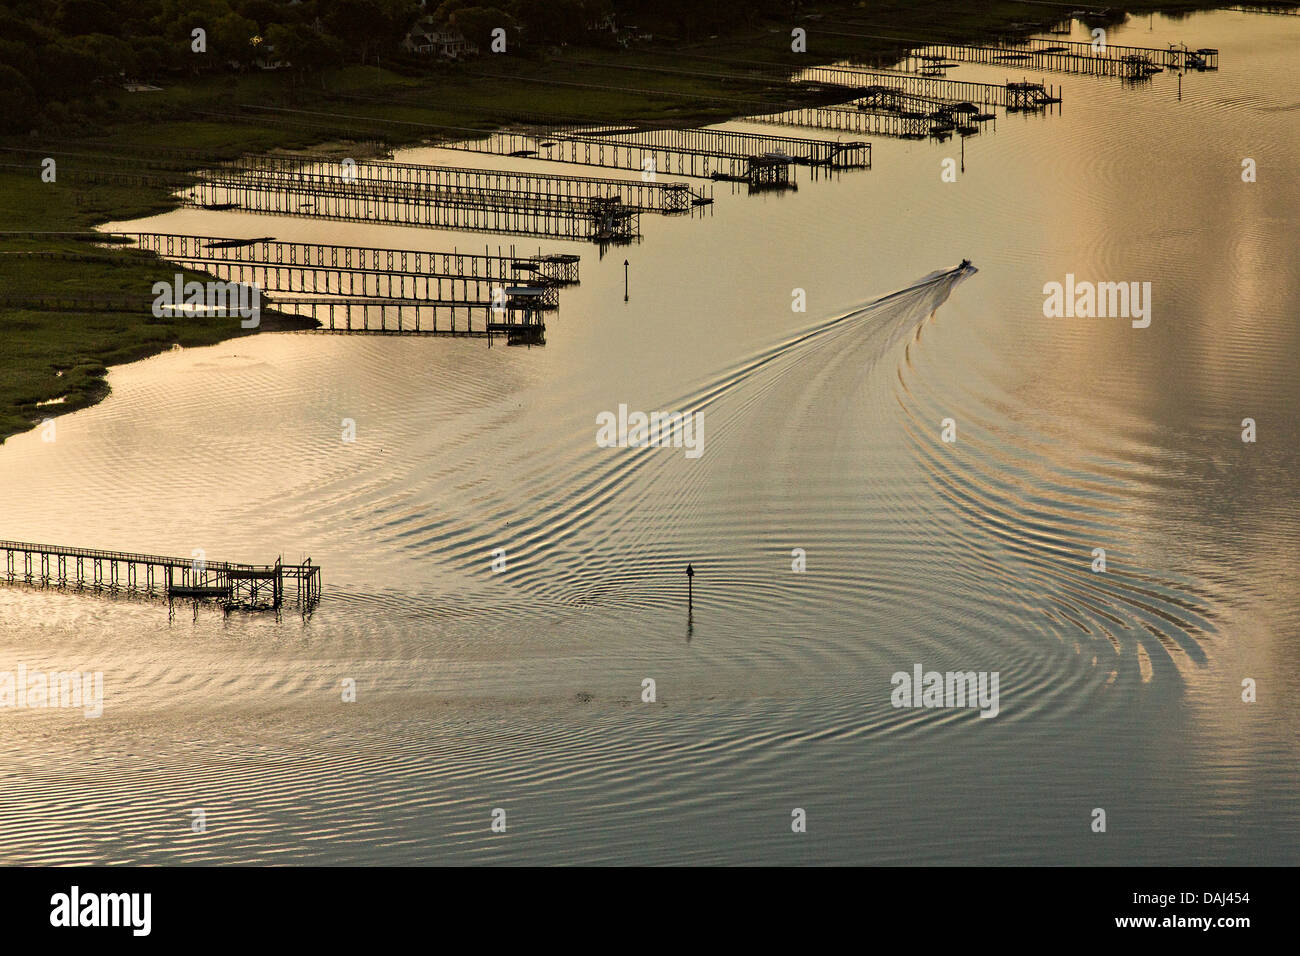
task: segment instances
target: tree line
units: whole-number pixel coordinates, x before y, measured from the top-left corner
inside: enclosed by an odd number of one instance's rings
[[[643,32],[687,40],[745,20],[792,10],[792,0],[751,0],[743,4],[710,0],[390,0],[0,0],[0,131],[23,130],[78,105],[89,106],[109,88],[119,88],[127,81],[162,84],[183,82],[185,77],[252,69],[261,61],[287,61],[291,77],[303,78],[332,67],[378,61],[402,69],[420,69],[420,60],[405,53],[401,44],[414,24],[429,16],[438,27],[461,33],[486,51],[494,28],[503,27],[511,39],[510,54],[532,55],[556,45],[613,43],[610,31],[596,28],[611,16],[621,27],[636,25]],[[196,51],[195,30],[202,30],[202,53]]]

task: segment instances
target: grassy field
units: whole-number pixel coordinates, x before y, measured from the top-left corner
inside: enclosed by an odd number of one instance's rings
[[[173,347],[207,345],[250,332],[240,327],[239,318],[154,317],[147,308],[131,312],[87,311],[40,311],[0,307],[0,436],[6,437],[29,428],[50,414],[62,414],[100,401],[107,393],[106,366],[134,361]],[[78,299],[146,298],[154,282],[174,276],[177,268],[143,252],[105,249],[69,239],[5,239],[0,245],[0,296],[65,296]],[[0,173],[0,230],[82,231],[95,222],[144,215],[171,208],[169,200],[144,190],[110,186],[84,190],[41,183],[37,176]],[[62,398],[58,404],[43,407],[42,403]],[[187,273],[187,277],[204,280],[210,277]]]
[[[432,66],[417,78],[365,65],[335,70],[305,83],[283,72],[186,80],[158,93],[104,93],[92,118],[0,142],[0,220],[0,231],[84,232],[103,222],[133,219],[175,207],[167,188],[87,183],[76,176],[79,160],[60,158],[56,183],[40,181],[39,152],[151,144],[200,150],[212,160],[275,149],[297,149],[347,141],[381,141],[387,145],[469,136],[514,118],[543,115],[583,122],[618,121],[699,124],[746,113],[745,103],[788,101],[791,94],[778,73],[725,61],[794,66],[850,58],[863,63],[893,57],[913,39],[975,40],[1034,28],[1070,8],[999,0],[977,6],[948,0],[895,1],[829,9],[817,20],[795,21],[808,29],[808,53],[790,52],[790,22],[753,24],[723,36],[643,50],[569,49],[541,58],[483,56],[463,66]],[[248,333],[236,319],[156,318],[149,312],[43,312],[0,306],[0,442],[53,414],[76,410],[106,396],[105,368],[180,346],[199,346]],[[145,297],[155,281],[171,279],[177,268],[143,253],[100,248],[66,238],[0,238],[0,298],[55,294],[82,299],[119,295]],[[1186,10],[1215,4],[1150,2],[1127,5],[1131,11]],[[273,107],[281,112],[248,112],[246,106]],[[360,156],[363,148],[350,144],[347,154]],[[57,253],[57,258],[33,257],[34,252]]]

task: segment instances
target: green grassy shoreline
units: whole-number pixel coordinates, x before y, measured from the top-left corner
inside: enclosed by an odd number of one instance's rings
[[[734,101],[771,99],[773,85],[763,76],[724,79],[701,74],[741,72],[739,67],[680,55],[801,65],[847,58],[889,58],[905,43],[819,32],[820,19],[757,23],[705,41],[630,52],[573,48],[545,58],[482,57],[462,67],[438,66],[416,78],[367,66],[333,70],[305,85],[282,73],[194,79],[157,93],[109,92],[92,119],[28,136],[0,138],[0,147],[74,149],[78,141],[96,146],[156,144],[197,149],[214,160],[276,149],[314,149],[341,140],[382,140],[390,147],[487,130],[511,119],[539,113],[578,121],[708,123],[743,113]],[[248,334],[237,319],[154,318],[150,313],[50,312],[0,307],[0,443],[51,416],[90,406],[107,396],[106,368],[161,353],[174,345],[201,346]],[[131,220],[175,208],[167,188],[78,182],[75,161],[58,160],[63,174],[53,183],[41,182],[39,164],[13,151],[0,157],[0,232],[86,232],[105,222]],[[139,251],[102,249],[69,238],[37,239],[0,236],[0,296],[60,295],[76,299],[145,294],[157,280],[170,280],[177,267]],[[995,0],[977,7],[945,0],[874,3],[868,10],[839,6],[824,11],[827,22],[839,15],[872,20],[872,28],[890,36],[974,41],[1033,29],[1070,9]],[[1124,5],[1131,13],[1192,11],[1223,4],[1151,1]],[[245,103],[303,112],[227,117]],[[788,51],[792,24],[808,28],[808,54]],[[625,69],[630,65],[665,67],[674,72],[644,72]],[[36,251],[62,253],[62,258],[32,258]],[[365,120],[327,118],[319,113],[345,114]],[[262,330],[281,327],[272,316]]]

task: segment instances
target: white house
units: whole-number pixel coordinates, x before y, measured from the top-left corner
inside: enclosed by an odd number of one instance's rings
[[[403,48],[411,52],[434,55],[444,59],[455,59],[479,53],[478,45],[468,40],[459,32],[439,28],[431,16],[420,19],[411,29],[403,42]]]

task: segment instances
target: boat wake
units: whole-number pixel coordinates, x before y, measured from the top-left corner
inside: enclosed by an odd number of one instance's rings
[[[526,494],[518,484],[496,489],[489,500],[476,489],[475,520],[456,530],[445,526],[401,529],[401,545],[422,551],[469,574],[480,570],[487,549],[500,544],[510,556],[498,581],[565,605],[624,603],[651,606],[672,586],[696,547],[685,543],[697,522],[713,531],[742,500],[745,491],[733,478],[737,467],[767,475],[774,466],[763,461],[769,444],[797,437],[801,424],[775,430],[766,421],[773,410],[836,408],[836,391],[847,378],[849,388],[861,388],[866,377],[948,299],[954,287],[977,271],[967,263],[958,268],[932,272],[905,288],[804,329],[735,363],[659,407],[689,415],[707,415],[706,447],[697,462],[662,447],[625,448],[613,453],[592,444],[593,425],[574,425],[572,449],[552,449],[545,459],[556,464],[542,472],[518,462],[527,471]],[[595,402],[590,423],[600,408],[617,408],[616,395]],[[763,514],[774,501],[753,501],[754,514]],[[799,395],[811,378],[814,393]],[[840,370],[834,378],[825,377],[831,367]],[[739,521],[742,538],[749,521]]]

